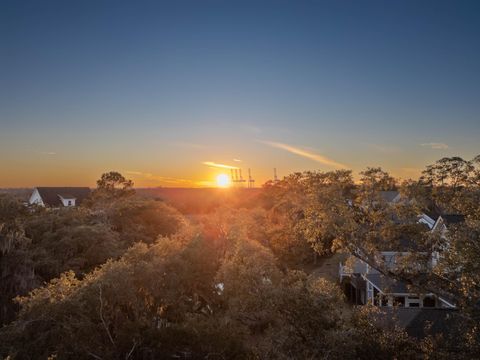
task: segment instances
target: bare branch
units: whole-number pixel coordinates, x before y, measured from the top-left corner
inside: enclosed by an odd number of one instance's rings
[[[101,360],[103,360],[103,358],[89,351],[87,351],[88,354],[96,359]]]
[[[135,348],[137,344],[135,340],[133,341],[133,345],[131,349],[127,355],[125,357],[126,360],[128,360],[132,354],[135,349]]]
[[[116,346],[115,342],[109,330],[106,322],[103,315],[103,305],[102,288],[100,284],[99,286],[99,290],[100,310],[99,314],[103,325],[106,331],[111,343],[115,346]]]

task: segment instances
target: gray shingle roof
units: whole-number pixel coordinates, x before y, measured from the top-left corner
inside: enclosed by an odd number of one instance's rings
[[[399,192],[397,191],[380,191],[379,193],[383,200],[384,200],[389,203],[394,201],[399,195]]]
[[[449,225],[450,224],[456,224],[461,223],[465,221],[465,216],[460,214],[445,214],[441,216],[445,224]]]
[[[407,287],[404,283],[384,276],[384,275],[376,273],[378,274],[365,274],[366,279],[372,283],[376,287],[384,293],[408,293],[410,292]]]
[[[446,334],[452,334],[460,331],[459,327],[460,323],[457,310],[448,309],[428,308],[391,308],[383,307],[381,315],[376,319],[377,323],[383,327],[387,327],[396,324],[405,329],[408,334],[416,338],[421,339],[429,335]]]

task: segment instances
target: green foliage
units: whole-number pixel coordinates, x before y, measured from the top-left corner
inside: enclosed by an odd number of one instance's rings
[[[116,193],[125,192],[130,191],[133,187],[133,181],[129,180],[124,177],[120,173],[113,171],[106,173],[102,174],[101,178],[97,182],[97,186],[98,190],[102,191],[113,192],[116,190],[121,190]]]
[[[134,185],[133,181],[125,178],[123,175],[118,172],[113,171],[106,173],[102,174],[101,178],[97,182],[97,188],[93,192],[90,198],[85,204],[90,205],[93,203],[100,203],[102,202],[107,203],[112,200],[131,196],[131,195],[135,194]]]
[[[78,209],[63,209],[52,212],[42,212],[31,216],[25,223],[26,234],[32,241],[30,256],[35,263],[36,275],[47,281],[57,276],[64,271],[71,270],[78,274],[85,273],[102,264],[110,258],[116,258],[121,254],[122,246],[119,240],[119,236],[106,225],[100,222],[86,210]]]
[[[346,358],[342,348],[338,346],[340,342],[349,339],[339,338],[344,326],[344,321],[341,316],[343,299],[338,287],[322,279],[312,280],[307,277],[305,273],[298,271],[287,272],[282,280],[276,292],[272,311],[275,318],[275,325],[269,328],[267,334],[258,351],[261,358],[294,359],[306,359],[323,358],[327,356],[334,358]]]
[[[111,227],[115,231],[119,233],[122,239],[129,245],[139,241],[151,243],[159,236],[168,236],[173,234],[186,224],[182,215],[176,210],[160,201],[156,201],[134,197],[117,199],[104,206],[95,206],[94,211],[102,217],[103,221]]]
[[[118,173],[104,173],[87,207],[49,211],[26,208],[12,198],[0,196],[0,297],[4,327],[0,329],[0,356],[16,359],[50,358],[67,359],[146,359],[169,358],[214,359],[449,359],[474,358],[479,350],[479,254],[480,219],[477,159],[467,164],[457,158],[443,159],[425,173],[431,179],[397,184],[391,176],[379,168],[369,168],[361,174],[361,185],[355,185],[350,171],[295,173],[276,183],[268,183],[262,190],[258,205],[250,204],[245,208],[220,206],[208,210],[208,215],[185,218],[165,203],[142,198],[133,194],[133,184]],[[300,270],[316,256],[328,255],[338,250],[348,251],[389,276],[403,281],[419,291],[455,296],[460,330],[453,336],[429,336],[421,341],[411,338],[400,328],[384,326],[385,315],[370,307],[352,308],[346,303],[338,285]],[[448,231],[431,232],[418,222],[418,212],[425,207],[447,201],[450,208],[465,215],[466,221],[459,226],[449,226]],[[387,267],[380,254],[386,249],[411,252],[393,267]],[[405,200],[392,204],[382,199],[378,191],[399,188]],[[434,249],[442,249],[442,255],[436,267],[426,266]],[[17,305],[20,310],[11,322]],[[15,305],[10,301],[17,296]]]
[[[207,353],[213,344],[201,344],[198,339],[198,331],[204,328],[208,338],[212,338],[223,351],[230,351],[229,346],[235,342],[231,339],[222,340],[229,332],[224,329],[200,322],[199,329],[190,326],[195,318],[208,318],[212,313],[211,301],[216,296],[213,286],[215,261],[209,257],[201,239],[163,238],[154,245],[137,244],[119,260],[109,262],[80,280],[71,272],[63,274],[59,279],[54,279],[47,286],[35,290],[27,297],[18,299],[23,308],[18,319],[3,330],[2,337],[9,340],[3,352],[8,351],[13,357],[28,358],[28,354],[36,354],[40,357],[55,354],[60,358],[85,358],[96,356],[103,358],[136,357],[150,355],[154,358],[170,357],[181,351]],[[26,340],[38,332],[34,342]],[[181,341],[173,341],[180,335]]]
[[[87,203],[88,207],[94,215],[113,230],[120,234],[122,242],[129,246],[136,242],[141,241],[151,243],[159,236],[167,236],[173,234],[181,227],[185,224],[183,216],[176,210],[162,202],[136,196],[133,187],[133,182],[124,178],[122,175],[116,172],[111,172],[102,175],[101,179],[96,182],[98,186]]]
[[[282,180],[276,183],[267,183],[264,188],[264,192],[261,199],[262,206],[268,211],[268,218],[269,222],[268,227],[269,232],[268,237],[269,246],[281,261],[290,264],[301,264],[311,259],[313,252],[310,245],[306,241],[298,224],[304,217],[304,206],[307,200],[307,196],[304,184],[305,174],[295,173],[286,177]]]
[[[355,309],[352,318],[352,324],[355,330],[352,337],[352,342],[356,349],[356,356],[361,359],[417,359],[428,355],[428,351],[423,353],[418,342],[408,336],[406,332],[395,325],[388,326],[387,328],[378,326],[378,323],[384,321],[385,316],[379,308],[371,306],[366,306]]]
[[[6,323],[12,320],[17,307],[11,300],[17,295],[23,295],[43,282],[51,280],[66,271],[72,271],[79,276],[83,276],[109,259],[117,259],[132,245],[138,242],[152,243],[159,236],[172,235],[185,225],[185,220],[177,211],[162,203],[130,196],[112,199],[108,203],[102,200],[93,202],[94,206],[87,208],[71,208],[48,210],[41,208],[28,208],[15,199],[2,194],[0,201],[0,324]]]
[[[386,172],[379,167],[372,168],[368,167],[365,171],[360,172],[361,178],[360,180],[364,191],[367,190],[372,192],[385,191],[396,190],[397,186],[395,179]]]
[[[29,252],[29,248],[31,245],[31,240],[25,236],[23,220],[28,214],[27,210],[23,204],[11,196],[0,194],[0,325],[12,320],[16,307],[12,302],[12,298],[19,294],[24,294],[34,286],[39,285],[35,277],[33,270],[34,263],[32,261]]]
[[[480,155],[469,161],[459,157],[443,158],[428,166],[423,172],[419,182],[422,187],[428,187],[429,191],[427,196],[432,199],[445,210],[453,213],[457,211],[461,213],[476,211],[478,207],[480,179]]]

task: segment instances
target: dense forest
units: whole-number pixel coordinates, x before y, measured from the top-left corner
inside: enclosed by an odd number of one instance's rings
[[[198,201],[191,210],[184,201],[178,209],[167,202],[136,191],[132,182],[116,172],[103,174],[90,197],[80,207],[53,209],[25,205],[15,196],[0,193],[0,358],[19,359],[427,359],[461,359],[480,358],[480,156],[470,161],[454,157],[442,159],[427,167],[419,180],[399,182],[380,168],[367,168],[355,182],[351,171],[294,173],[277,182],[269,182],[249,196],[244,195],[248,190],[223,189],[231,201]],[[410,336],[401,326],[385,324],[379,306],[354,306],[348,302],[338,281],[315,275],[314,269],[335,254],[353,254],[392,278],[401,280],[417,291],[437,294],[456,300],[449,325],[421,337]],[[418,214],[427,210],[461,215],[464,221],[448,229],[448,236],[428,229],[418,221]],[[403,262],[394,268],[385,266],[378,255],[382,248],[393,247],[406,236],[412,246]],[[379,196],[380,191],[398,190],[404,200],[392,205]],[[441,259],[434,268],[425,265],[433,244],[442,250]]]

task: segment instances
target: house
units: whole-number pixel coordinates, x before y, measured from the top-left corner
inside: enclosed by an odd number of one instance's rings
[[[79,206],[90,194],[90,189],[87,187],[35,187],[30,197],[29,202],[30,205],[35,205],[52,208],[71,207]]]
[[[358,305],[371,304],[382,307],[427,308],[455,309],[455,299],[449,299],[430,293],[422,294],[414,293],[404,283],[390,278],[382,274],[376,269],[363,261],[354,254],[349,265],[339,263],[339,270],[340,282],[348,299],[353,303]],[[388,268],[392,269],[400,262],[402,257],[409,255],[412,250],[431,255],[427,267],[434,268],[441,259],[442,248],[437,245],[429,249],[421,249],[408,238],[404,237],[390,249],[384,249],[380,253],[382,263]],[[443,237],[446,237],[447,226],[456,225],[464,221],[464,217],[460,215],[450,215],[425,212],[419,216],[419,222],[427,226],[430,231],[440,231]],[[398,201],[397,197],[393,194],[380,194],[385,200]]]
[[[355,257],[352,267],[339,263],[339,272],[340,282],[348,299],[353,303],[357,305],[363,305],[370,304],[381,307],[429,308],[447,308],[454,309],[455,305],[453,300],[444,298],[431,293],[419,294],[410,290],[406,284],[402,282],[388,277],[382,274],[376,269]],[[407,253],[387,251],[381,253],[387,266],[393,266],[399,257],[407,255]]]
[[[419,222],[420,223],[425,224],[431,230],[433,229],[440,215],[437,211],[432,211],[424,210],[424,212],[418,216]]]

